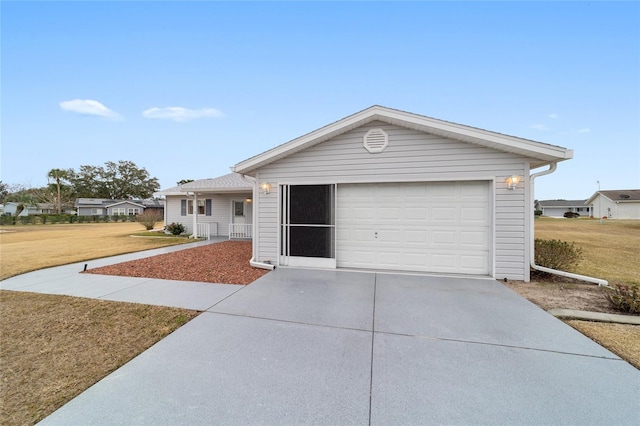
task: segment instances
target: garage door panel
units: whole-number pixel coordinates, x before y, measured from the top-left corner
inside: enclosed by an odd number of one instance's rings
[[[488,256],[482,256],[467,254],[466,255],[462,254],[460,257],[460,270],[464,272],[475,273],[473,272],[483,267],[488,263]]]
[[[488,231],[463,231],[465,230],[459,232],[460,238],[460,244],[463,248],[478,249],[483,249],[488,247]]]
[[[466,223],[486,223],[489,215],[488,208],[487,206],[478,206],[476,207],[464,207],[460,208],[461,219]]]
[[[414,243],[423,244],[427,244],[429,240],[428,239],[429,234],[425,231],[417,230],[419,231],[404,231],[405,238],[404,236],[405,241],[409,244]]]
[[[344,267],[454,273],[487,274],[489,270],[490,226],[489,182],[433,182],[420,183],[358,184],[338,186],[337,241],[337,265]],[[349,214],[358,211],[367,213]]]
[[[407,220],[414,220],[423,221],[427,220],[428,216],[428,208],[411,207],[407,207],[404,211],[404,218]]]

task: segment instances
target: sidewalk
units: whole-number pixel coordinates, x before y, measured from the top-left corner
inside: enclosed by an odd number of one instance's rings
[[[86,265],[90,269],[183,250],[226,241],[226,237],[215,237],[211,240],[172,246],[76,263],[34,271],[0,281],[0,289],[80,297],[175,307],[204,311],[244,287],[239,285],[202,283],[198,282],[112,276],[81,273]]]

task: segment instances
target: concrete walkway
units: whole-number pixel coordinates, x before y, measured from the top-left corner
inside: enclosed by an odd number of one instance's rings
[[[204,311],[226,297],[242,288],[238,285],[201,283],[188,281],[178,281],[147,278],[125,277],[90,274],[81,274],[85,265],[90,269],[207,245],[227,240],[227,238],[214,238],[210,240],[161,248],[71,264],[57,267],[44,269],[9,278],[0,282],[0,289],[73,296],[79,297],[177,307]]]
[[[199,308],[206,305],[205,312],[75,398],[43,421],[42,425],[193,424],[349,424],[368,425],[411,424],[595,424],[640,425],[640,371],[494,280],[342,271],[276,269],[247,287],[98,276],[79,274],[76,268],[61,267],[0,282],[2,288],[70,294],[109,299]]]

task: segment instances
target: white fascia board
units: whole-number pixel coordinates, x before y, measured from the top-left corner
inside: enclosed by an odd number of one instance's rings
[[[154,198],[155,197],[166,196],[170,196],[183,195],[183,193],[179,191],[160,191],[153,193]]]
[[[262,166],[361,126],[369,122],[377,120],[402,127],[406,127],[432,134],[479,145],[503,151],[516,153],[523,156],[541,160],[534,168],[550,163],[573,158],[573,150],[476,128],[379,106],[374,106],[323,127],[237,164],[232,169],[235,173],[248,174]]]
[[[370,108],[318,129],[274,148],[237,164],[232,169],[235,173],[251,175],[250,172],[264,165],[321,142],[351,130],[374,120],[373,115]]]
[[[407,127],[408,123],[427,133],[434,133],[451,138],[473,143],[500,150],[506,150],[513,149],[516,153],[537,158],[539,154],[545,157],[539,159],[558,161],[573,158],[573,150],[538,142],[467,126],[403,112],[394,110],[386,110],[385,114],[376,119]]]
[[[184,195],[187,193],[210,194],[225,193],[252,193],[253,189],[252,186],[248,188],[190,188],[182,189],[178,195]]]
[[[598,195],[603,195],[598,192],[595,192],[585,203],[585,205],[587,205],[591,203],[592,201],[596,199]]]
[[[108,208],[123,204],[129,204],[143,208],[145,208],[145,206],[131,201],[125,201],[127,200],[119,202],[113,204],[105,205],[104,208]]]

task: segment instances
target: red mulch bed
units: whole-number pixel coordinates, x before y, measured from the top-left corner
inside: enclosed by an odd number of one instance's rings
[[[269,271],[252,267],[248,264],[252,254],[252,243],[243,241],[227,241],[223,242],[151,257],[87,270],[86,273],[134,277],[153,278],[174,280],[246,285],[254,281]]]

